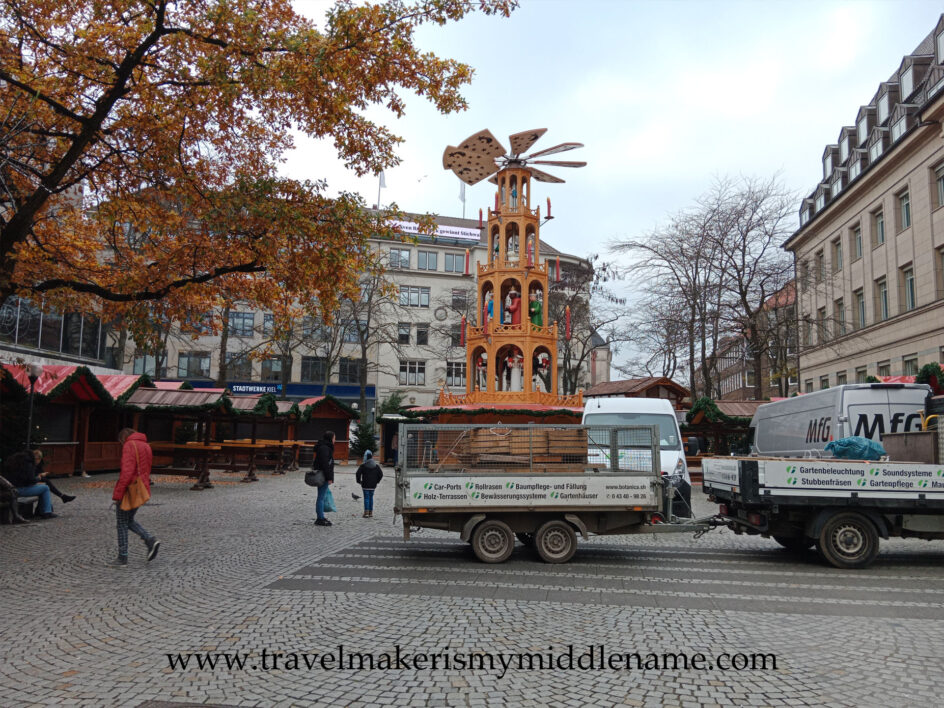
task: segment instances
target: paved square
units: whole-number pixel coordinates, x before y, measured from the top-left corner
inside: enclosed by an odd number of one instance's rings
[[[814,553],[794,557],[771,541],[716,532],[696,541],[688,535],[645,535],[594,539],[581,545],[572,563],[549,567],[521,546],[504,565],[481,565],[456,535],[425,531],[405,543],[392,515],[392,471],[377,493],[375,519],[362,519],[351,467],[344,467],[333,489],[340,508],[330,529],[313,526],[314,494],[297,472],[248,485],[224,484],[195,493],[184,483],[163,478],[138,520],[163,541],[159,558],[147,565],[142,542],[132,535],[130,567],[116,571],[103,565],[115,552],[114,514],[108,508],[114,475],[61,481],[61,488],[79,499],[56,507],[59,519],[0,529],[0,641],[5,651],[0,670],[0,705],[155,706],[172,704],[247,705],[483,705],[509,702],[518,705],[929,705],[937,703],[944,667],[944,542],[885,541],[875,566],[856,573],[827,567]],[[776,653],[777,669],[740,671],[666,669],[654,670],[467,670],[451,667],[370,670],[286,667],[289,654],[366,653],[492,654],[566,652],[571,644],[576,655],[601,644],[608,653]],[[244,669],[169,668],[168,653],[248,653]],[[262,651],[283,653],[279,668],[262,667]]]

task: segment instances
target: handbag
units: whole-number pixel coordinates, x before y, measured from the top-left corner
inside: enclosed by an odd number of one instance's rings
[[[314,487],[322,487],[326,482],[325,473],[321,470],[313,470],[305,473],[304,480],[306,485]]]
[[[337,512],[337,509],[333,495],[329,486],[325,493],[324,502],[324,512]]]
[[[120,503],[120,509],[126,511],[130,511],[138,508],[147,502],[150,498],[150,493],[140,476],[140,462],[137,444],[134,444],[134,448],[136,461],[136,476],[128,485]]]

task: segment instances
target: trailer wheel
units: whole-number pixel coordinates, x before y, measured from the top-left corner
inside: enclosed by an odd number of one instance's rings
[[[793,552],[801,552],[810,549],[814,544],[814,540],[804,536],[795,537],[773,536],[773,539],[784,548]]]
[[[531,548],[534,546],[534,533],[526,532],[519,532],[515,534],[516,538],[525,546]]]
[[[870,520],[856,512],[840,512],[831,517],[824,525],[820,534],[818,548],[826,560],[836,567],[846,569],[864,568],[871,563],[877,555],[879,547],[879,538],[874,525]]]
[[[500,563],[506,561],[510,556],[514,548],[514,536],[510,527],[503,521],[492,519],[483,521],[475,528],[472,538],[473,551],[480,561],[487,563]]]
[[[548,563],[564,563],[570,560],[576,552],[577,544],[576,533],[570,524],[562,520],[551,520],[542,525],[536,532],[534,541],[535,547],[541,559]]]

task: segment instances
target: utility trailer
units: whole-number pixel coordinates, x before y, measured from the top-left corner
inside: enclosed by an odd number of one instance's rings
[[[437,425],[400,424],[399,435],[401,453],[396,474],[395,513],[402,515],[405,540],[410,538],[411,529],[426,528],[458,532],[462,540],[470,542],[477,557],[486,564],[506,561],[514,549],[515,539],[533,547],[547,563],[566,563],[576,552],[577,535],[639,533],[652,520],[661,520],[667,507],[667,491],[675,488],[663,482],[659,461],[660,439],[656,426],[504,425]]]
[[[703,460],[703,489],[711,501],[719,503],[720,520],[737,534],[756,534],[771,538],[790,550],[805,550],[815,545],[825,559],[838,568],[864,568],[873,561],[879,551],[879,539],[893,537],[931,539],[944,539],[944,470],[941,466],[907,462],[869,461],[811,458],[796,459],[774,458],[716,458]]]

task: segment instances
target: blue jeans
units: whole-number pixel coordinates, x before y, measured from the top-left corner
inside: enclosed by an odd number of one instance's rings
[[[328,483],[325,484],[317,488],[316,514],[318,519],[325,519],[325,512],[324,508],[325,504],[325,498],[328,488]]]
[[[364,510],[373,512],[373,501],[375,489],[361,488],[364,496]]]
[[[26,497],[37,496],[40,498],[39,507],[39,512],[43,514],[52,512],[51,494],[49,488],[46,484],[40,483],[29,486],[16,488],[17,497]]]

